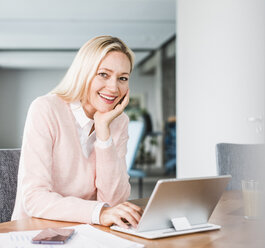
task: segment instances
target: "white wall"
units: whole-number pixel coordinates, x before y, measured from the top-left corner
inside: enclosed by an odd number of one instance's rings
[[[219,142],[244,143],[259,143],[264,142],[264,115],[265,75],[264,71],[265,65],[265,0],[178,0],[177,9],[177,104],[178,130],[177,142],[178,166],[178,177],[208,176],[216,174],[215,145]],[[262,122],[251,122],[251,117],[262,117]]]
[[[33,99],[48,92],[57,85],[65,73],[65,70],[52,70],[16,69],[0,69],[0,148],[13,148],[21,146],[24,124],[28,108]]]

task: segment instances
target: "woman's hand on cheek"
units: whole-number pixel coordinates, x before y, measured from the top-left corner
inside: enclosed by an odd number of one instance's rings
[[[122,113],[129,102],[129,89],[121,103],[117,104],[113,110],[103,113],[97,111],[94,115],[95,128],[97,137],[101,140],[104,141],[108,139],[110,135],[109,126],[112,121]]]
[[[128,228],[128,224],[127,224],[122,220],[125,220],[134,227],[137,227],[139,221],[143,212],[143,211],[140,207],[129,202],[125,202],[123,203],[113,207],[103,207],[101,211],[100,218],[100,224],[106,226],[110,226],[114,224],[115,224],[124,228]]]

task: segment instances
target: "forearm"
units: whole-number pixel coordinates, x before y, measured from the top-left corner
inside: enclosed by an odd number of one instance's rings
[[[23,187],[23,197],[22,195],[24,209],[27,215],[34,217],[55,220],[76,222],[85,223],[92,223],[92,214],[94,209],[98,202],[90,200],[86,200],[79,198],[70,196],[64,197],[59,194],[55,192],[51,192],[44,189],[32,188],[29,183],[28,187]]]
[[[127,200],[130,194],[130,190],[129,177],[127,173],[127,169],[125,160],[125,156],[119,159],[116,148],[113,144],[107,148],[103,149],[99,148],[100,147],[95,147],[96,153],[96,175],[97,199],[100,201],[106,202],[112,206]]]
[[[96,122],[95,125],[95,129],[98,140],[99,138],[101,141],[105,141],[109,139],[110,137],[110,133],[109,124],[104,122],[100,123],[101,122]]]

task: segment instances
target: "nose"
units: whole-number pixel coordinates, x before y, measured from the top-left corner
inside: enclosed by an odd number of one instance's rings
[[[112,92],[117,92],[118,88],[118,82],[117,78],[113,77],[112,77],[107,81],[106,86],[106,88]]]

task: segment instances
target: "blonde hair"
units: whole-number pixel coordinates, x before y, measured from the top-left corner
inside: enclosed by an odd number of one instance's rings
[[[124,53],[128,58],[130,62],[132,72],[134,61],[134,54],[130,48],[128,48],[124,42],[118,38],[110,36],[98,36],[86,42],[79,50],[67,72],[62,80],[50,93],[56,94],[60,97],[67,102],[73,102],[79,100],[82,102],[86,102],[87,101],[89,86],[91,81],[96,73],[99,65],[102,60],[106,55],[108,53],[112,51],[118,51]]]

